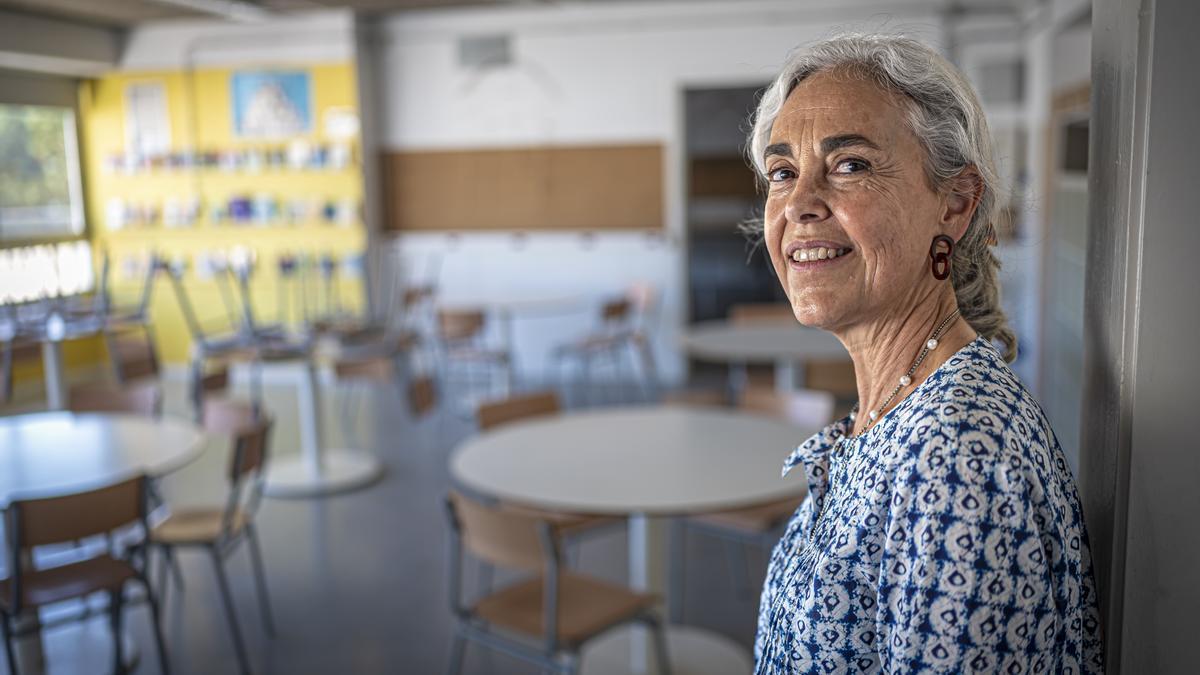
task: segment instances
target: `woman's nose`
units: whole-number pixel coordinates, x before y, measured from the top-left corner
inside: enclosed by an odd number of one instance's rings
[[[802,223],[819,222],[830,217],[830,209],[824,198],[822,191],[815,180],[810,179],[805,181],[798,180],[795,185],[785,207],[785,216],[789,222]]]

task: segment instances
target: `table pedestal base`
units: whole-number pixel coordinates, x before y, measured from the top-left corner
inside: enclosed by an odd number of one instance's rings
[[[751,657],[740,645],[725,637],[707,630],[687,626],[667,625],[666,630],[668,655],[674,675],[748,675],[753,669]],[[580,675],[644,675],[634,669],[630,658],[632,630],[641,630],[630,627],[613,631],[589,643],[582,652]]]
[[[372,454],[361,450],[327,449],[320,454],[320,467],[315,467],[303,457],[289,458],[268,463],[264,492],[267,496],[283,498],[300,498],[318,496],[358,489],[375,481],[382,472],[382,464]]]

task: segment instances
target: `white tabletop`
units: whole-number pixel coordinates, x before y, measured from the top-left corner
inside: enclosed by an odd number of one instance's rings
[[[665,406],[609,409],[568,414],[516,423],[469,439],[452,454],[451,469],[457,483],[480,493],[525,505],[574,513],[667,515],[710,512],[803,493],[805,479],[795,471],[787,480],[780,477],[784,459],[816,430],[804,430],[772,418],[715,408]]]
[[[159,476],[177,470],[198,457],[204,449],[207,436],[186,419],[166,417],[158,419],[136,415],[76,414],[64,412],[46,412],[0,418],[0,507],[14,499],[61,496],[113,484],[138,472]]]
[[[681,338],[683,346],[693,357],[724,361],[751,362],[772,362],[780,360],[834,359],[841,358],[849,360],[849,356],[843,345],[831,334],[821,330],[805,327],[797,323],[764,321],[735,324],[727,321],[714,321],[696,324],[687,328]]]

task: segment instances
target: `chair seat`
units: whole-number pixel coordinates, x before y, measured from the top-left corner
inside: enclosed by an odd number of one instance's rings
[[[562,536],[570,537],[591,530],[621,523],[623,519],[618,517],[571,514],[562,512],[543,510],[507,503],[502,504],[505,511],[517,513],[551,523]]]
[[[576,574],[564,573],[559,576],[559,596],[557,630],[558,641],[565,645],[578,645],[589,638],[654,606],[658,599],[652,595],[632,592],[627,588]],[[527,581],[518,583],[488,595],[476,604],[474,611],[482,619],[493,625],[536,638],[545,637],[543,594],[544,578],[539,576]]]
[[[87,560],[50,568],[24,572],[22,576],[21,602],[23,607],[34,608],[90,594],[98,591],[119,589],[128,580],[136,577],[136,572],[130,563],[104,554]],[[0,607],[5,607],[10,597],[10,579],[0,580]]]
[[[152,527],[150,537],[152,542],[174,545],[197,544],[211,544],[221,538],[223,511],[218,509],[190,509],[173,512],[163,521]],[[233,516],[229,534],[235,534],[241,531],[248,522],[245,513],[239,510]]]
[[[784,499],[750,507],[706,514],[692,517],[691,521],[705,525],[743,530],[754,533],[764,533],[772,531],[792,516],[803,500],[803,497],[790,497]]]

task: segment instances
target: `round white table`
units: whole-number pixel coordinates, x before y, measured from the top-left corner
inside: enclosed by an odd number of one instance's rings
[[[493,314],[497,317],[504,347],[509,354],[511,370],[515,373],[517,369],[513,323],[516,316],[534,317],[559,315],[580,310],[587,307],[584,296],[562,293],[564,294],[539,294],[500,296],[477,295],[466,297],[453,297],[442,298],[437,301],[438,308],[456,311],[481,311]]]
[[[141,472],[156,478],[179,469],[198,458],[206,446],[207,435],[185,419],[165,417],[159,419],[130,415],[47,413],[0,417],[0,508],[17,499],[64,496],[110,485]],[[96,655],[110,652],[107,622],[69,625],[43,634],[39,630],[17,641],[17,654],[22,673],[87,672],[108,659]],[[22,616],[21,622],[37,622],[37,614]]]
[[[516,423],[473,437],[455,450],[450,463],[455,482],[476,492],[531,507],[577,513],[628,516],[630,586],[662,595],[666,587],[664,517],[694,514],[739,507],[796,494],[800,477],[779,478],[784,458],[811,432],[771,418],[722,409],[667,406],[595,410]],[[675,674],[719,673],[723,675],[749,671],[752,667],[746,651],[727,639],[692,627],[668,626],[668,640]],[[584,670],[622,668],[627,672],[654,673],[651,644],[643,629],[633,628],[600,638],[584,652]]]
[[[685,330],[681,337],[682,346],[694,358],[732,364],[744,372],[746,364],[763,363],[774,363],[776,370],[776,387],[783,391],[794,389],[802,374],[802,362],[812,359],[851,359],[843,345],[831,334],[822,330],[805,327],[795,322],[759,321],[734,324],[728,321],[713,321],[692,325]],[[735,381],[732,385],[736,392],[741,383]]]

